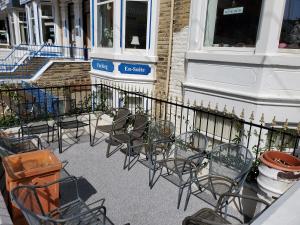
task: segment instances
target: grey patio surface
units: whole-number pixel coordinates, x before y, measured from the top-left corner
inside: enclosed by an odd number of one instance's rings
[[[89,146],[88,136],[84,135],[77,144],[72,144],[72,140],[64,141],[64,153],[58,154],[57,148],[55,151],[61,160],[68,160],[69,164],[66,167],[67,172],[72,175],[84,177],[80,186],[84,200],[91,202],[100,199],[105,198],[104,204],[107,208],[107,216],[117,225],[121,225],[129,222],[132,225],[180,225],[185,217],[194,213],[201,208],[210,206],[199,198],[192,196],[187,210],[183,211],[185,196],[184,194],[181,209],[176,209],[178,188],[173,184],[161,177],[151,191],[148,185],[148,168],[138,162],[130,171],[123,169],[124,154],[119,151],[107,159],[105,155],[107,145],[104,141],[93,147]]]

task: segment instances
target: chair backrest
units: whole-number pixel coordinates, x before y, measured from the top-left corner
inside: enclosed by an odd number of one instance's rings
[[[64,210],[59,210],[59,207],[63,207],[73,202],[76,202],[79,198],[78,188],[77,183],[77,178],[71,176],[43,185],[37,185],[33,186],[29,185],[19,186],[15,187],[10,193],[11,198],[14,203],[21,210],[27,221],[30,225],[51,224],[65,224],[63,223],[57,223],[57,219],[68,221],[72,220],[74,215],[62,214],[59,213]]]
[[[228,219],[237,222],[241,224],[250,224],[255,219],[265,210],[269,207],[269,203],[255,196],[243,195],[237,194],[227,193],[222,195],[221,195],[216,206],[215,211],[218,213],[222,213],[223,217],[227,217]],[[229,211],[232,213],[228,213],[229,210],[226,210],[226,207],[223,207],[228,203],[230,204],[228,205],[234,209]]]
[[[148,127],[149,122],[148,117],[149,119],[149,116],[145,114],[137,114],[133,116],[133,129],[131,130],[131,134],[136,138],[141,138],[145,134]]]
[[[230,143],[226,143],[215,147],[210,153],[209,168],[209,173],[213,175],[217,175],[222,176],[229,178],[238,182],[245,177],[248,173],[250,169],[252,164],[253,158],[251,151],[242,145]]]
[[[175,132],[175,128],[174,124],[170,121],[164,120],[156,120],[158,121],[154,121],[149,125],[148,136],[149,142],[152,142],[169,141],[174,139]]]
[[[124,128],[126,126],[128,119],[127,117],[130,115],[130,110],[126,108],[119,108],[114,119],[114,128],[117,130]]]
[[[175,157],[179,158],[183,158],[187,159],[192,157],[194,158],[193,162],[198,165],[202,159],[203,161],[203,157],[200,157],[204,155],[207,148],[208,140],[207,142],[207,137],[203,134],[197,131],[188,131],[190,132],[183,133],[179,135],[175,138],[175,142],[174,151]]]

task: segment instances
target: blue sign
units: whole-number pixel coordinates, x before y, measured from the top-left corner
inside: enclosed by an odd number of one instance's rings
[[[112,61],[100,60],[94,60],[96,59],[92,60],[92,68],[96,70],[99,70],[109,72],[113,72],[114,70],[114,66]]]
[[[151,71],[151,67],[149,65],[139,64],[130,64],[122,63],[118,66],[118,70],[123,74],[127,74],[142,75],[148,75]]]

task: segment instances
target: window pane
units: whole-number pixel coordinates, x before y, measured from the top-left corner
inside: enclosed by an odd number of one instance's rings
[[[7,32],[5,20],[0,20],[0,44],[7,44],[8,42],[8,38],[7,40],[8,34]]]
[[[41,5],[42,15],[42,16],[51,17],[52,17],[52,6],[50,5]]]
[[[55,42],[55,37],[54,26],[53,19],[42,19],[42,23],[43,37],[44,43],[54,44]]]
[[[257,33],[261,7],[262,0],[209,0],[208,5],[205,39],[204,46],[227,47],[254,47],[256,43]]]
[[[147,26],[147,20],[148,2],[142,1],[144,2],[128,1],[127,0],[126,9],[126,28],[125,26],[126,31],[125,36],[125,47],[128,48],[146,49]]]
[[[298,49],[300,48],[300,0],[287,0],[286,3],[284,17],[282,25],[282,27],[280,39],[279,48],[283,48]]]
[[[113,3],[106,3],[108,4],[99,5],[98,8],[98,39],[97,37],[98,41],[97,47],[113,47]]]

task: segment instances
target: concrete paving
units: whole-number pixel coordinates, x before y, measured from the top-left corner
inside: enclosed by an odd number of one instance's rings
[[[105,198],[104,204],[107,208],[108,217],[117,225],[128,223],[132,225],[180,225],[185,217],[194,213],[201,208],[210,206],[198,198],[192,196],[187,210],[183,210],[185,195],[183,195],[183,201],[180,209],[176,209],[178,188],[164,178],[160,178],[151,191],[148,185],[148,169],[139,162],[129,171],[123,169],[124,154],[118,151],[108,159],[105,155],[106,149],[106,144],[104,141],[92,148],[89,144],[87,136],[82,136],[80,142],[66,149],[68,144],[65,141],[64,146],[65,151],[61,154],[56,153],[63,160],[68,160],[69,164],[66,168],[67,172],[76,176],[82,176],[86,179],[84,179],[81,192],[84,199],[90,202],[100,199]]]

